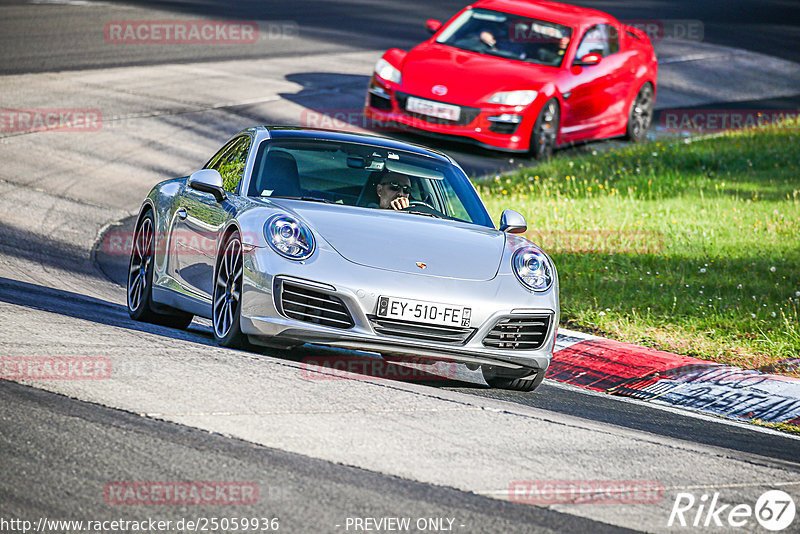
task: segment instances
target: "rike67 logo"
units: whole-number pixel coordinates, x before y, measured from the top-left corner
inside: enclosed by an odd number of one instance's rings
[[[719,499],[719,493],[715,492],[712,497],[705,493],[697,499],[694,494],[682,492],[677,494],[667,525],[668,527],[717,528],[726,526],[744,529],[751,533],[755,528],[754,519],[763,528],[770,531],[781,531],[792,525],[796,514],[795,503],[790,495],[780,490],[770,490],[761,495],[753,506],[746,504],[723,504]]]

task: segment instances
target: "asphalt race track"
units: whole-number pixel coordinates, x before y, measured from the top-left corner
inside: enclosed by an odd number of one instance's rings
[[[0,532],[18,532],[1,521],[15,519],[187,519],[203,517],[279,517],[282,532],[354,532],[353,518],[442,519],[455,532],[523,532],[688,531],[667,525],[678,492],[718,496],[721,503],[753,505],[766,490],[782,489],[800,503],[800,439],[764,429],[547,383],[530,395],[487,389],[477,374],[463,370],[459,380],[391,380],[367,376],[349,380],[307,368],[302,359],[332,352],[308,346],[291,353],[254,354],[215,347],[207,322],[197,321],[185,332],[130,321],[119,274],[128,257],[103,236],[124,235],[145,194],[157,181],[196,170],[233,132],[256,123],[330,125],[331,116],[358,116],[371,67],[385,47],[409,47],[425,37],[424,19],[449,17],[463,2],[324,1],[270,2],[86,2],[78,0],[0,2],[0,109],[91,109],[103,114],[98,131],[0,132],[0,357],[90,357],[108,360],[112,373],[104,380],[0,381]],[[703,20],[704,40],[692,42],[666,39],[656,44],[661,62],[658,109],[702,107],[797,109],[800,102],[799,4],[743,1],[717,2],[579,2],[630,20],[685,19]],[[120,20],[171,20],[187,18],[257,20],[268,36],[251,45],[113,45],[103,39],[104,24]],[[103,494],[108,484],[121,481],[245,481],[259,487],[257,502],[241,505],[113,505]],[[663,488],[661,498],[638,502],[528,504],[509,501],[509,489],[517,481],[653,481]],[[517,166],[520,159],[414,136],[416,140],[450,151],[475,176]],[[711,528],[715,532],[759,531],[753,517],[746,528]],[[615,140],[569,150],[615,146]]]

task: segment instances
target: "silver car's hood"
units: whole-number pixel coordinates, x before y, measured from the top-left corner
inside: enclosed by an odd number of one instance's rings
[[[347,260],[364,266],[422,275],[481,281],[493,279],[498,271],[505,243],[505,235],[497,230],[470,224],[393,211],[275,199],[279,203],[293,211],[313,227],[315,235],[324,239]]]

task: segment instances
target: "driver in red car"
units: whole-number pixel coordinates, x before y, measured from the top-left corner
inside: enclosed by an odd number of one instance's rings
[[[409,198],[412,186],[408,176],[401,174],[389,172],[383,175],[376,186],[379,200],[379,207],[383,209],[388,209],[401,210],[409,207]]]

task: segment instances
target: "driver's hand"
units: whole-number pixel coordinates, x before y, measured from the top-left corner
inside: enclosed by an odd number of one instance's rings
[[[409,197],[401,196],[391,201],[390,206],[395,210],[400,210],[405,209],[409,207]]]
[[[496,40],[491,32],[485,30],[480,33],[479,37],[482,42],[491,48],[495,47],[496,43]]]

